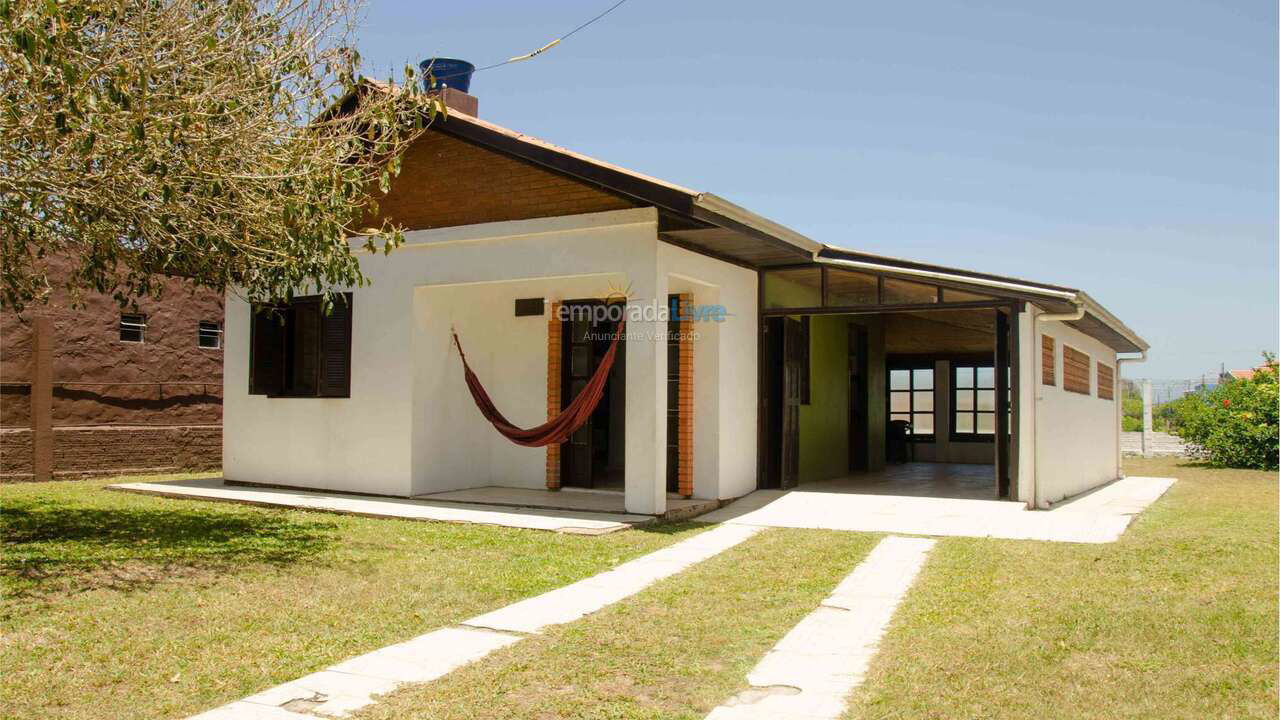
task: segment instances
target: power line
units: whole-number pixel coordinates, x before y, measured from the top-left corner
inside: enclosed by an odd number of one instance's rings
[[[502,61],[476,68],[473,73],[496,68],[534,58],[608,15],[629,0],[619,0],[602,12],[532,52],[512,57]],[[435,77],[436,82],[466,74],[462,71],[445,76]]]

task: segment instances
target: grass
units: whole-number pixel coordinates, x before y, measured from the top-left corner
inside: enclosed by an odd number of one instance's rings
[[[692,524],[592,538],[483,527],[381,520],[105,493],[102,481],[0,486],[1,586],[5,596],[0,609],[0,707],[12,718],[183,717],[370,650],[579,579],[698,531]],[[1113,544],[1093,545],[954,538],[941,538],[892,623],[866,683],[852,696],[847,718],[1273,718],[1277,716],[1278,493],[1275,473],[1209,469],[1175,460],[1131,461],[1129,474],[1174,476],[1181,479]],[[745,687],[746,673],[861,560],[878,539],[868,534],[772,529],[598,613],[532,637],[429,684],[402,688],[360,714],[359,718],[698,718]]]
[[[0,592],[0,673],[0,705],[6,718],[181,717],[222,704],[353,656],[583,578],[697,532],[690,524],[591,537],[487,527],[377,519],[169,499],[103,491],[104,480],[0,486]]]
[[[954,538],[939,541],[925,569],[898,612],[866,682],[856,694],[846,718],[1041,718],[1047,716],[1098,718],[1271,718],[1277,717],[1277,485],[1275,473],[1208,469],[1173,459],[1127,462],[1128,474],[1180,478],[1167,494],[1140,516],[1116,544],[1077,545]]]
[[[608,718],[612,720],[647,718],[698,718],[746,687],[746,675],[772,645],[814,608],[877,542],[875,535],[779,529],[764,531],[740,545],[584,619],[529,638],[432,683],[398,690],[356,716],[361,719],[485,719]]]

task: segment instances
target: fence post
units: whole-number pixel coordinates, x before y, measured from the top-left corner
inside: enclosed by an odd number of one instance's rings
[[[53,332],[52,318],[45,316],[33,318],[33,347],[30,392],[30,414],[32,446],[32,478],[37,481],[51,480],[53,476],[52,388],[52,360]]]
[[[1142,454],[1144,458],[1151,458],[1153,454],[1153,444],[1154,440],[1153,433],[1152,410],[1152,391],[1150,379],[1143,381],[1142,392],[1143,405]]]

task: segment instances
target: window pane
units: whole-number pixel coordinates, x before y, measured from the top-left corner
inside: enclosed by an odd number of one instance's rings
[[[974,417],[972,413],[955,413],[955,425],[954,432],[961,434],[971,434],[974,430]]]
[[[890,370],[890,388],[894,390],[906,390],[910,389],[910,370]]]
[[[977,393],[977,410],[993,411],[995,408],[995,390],[979,390]]]
[[[884,295],[882,299],[882,304],[924,304],[937,302],[937,288],[934,286],[887,278],[884,281]]]
[[[981,367],[977,369],[977,386],[980,388],[990,389],[995,387],[995,372],[993,367]]]
[[[910,423],[910,415],[906,414],[890,414],[890,422],[901,420]]]
[[[769,271],[764,273],[764,303],[766,308],[801,307],[816,307],[821,305],[821,267],[806,267],[793,269]]]
[[[910,400],[909,393],[905,392],[891,392],[890,408],[891,412],[898,413],[911,411],[909,406]]]
[[[972,391],[961,391],[956,393],[955,398],[956,410],[974,410],[974,399]]]
[[[198,322],[198,346],[202,348],[210,348],[215,349],[220,347],[221,331],[218,323],[203,321]]]
[[[912,408],[916,411],[931,411],[934,409],[933,400],[933,391],[917,391],[913,393],[914,407]]]
[[[973,388],[973,367],[955,367],[955,388]]]
[[[876,276],[836,269],[828,269],[827,286],[827,305],[844,306],[876,304],[877,300],[878,280]]]
[[[144,342],[144,333],[146,325],[146,316],[139,314],[123,314],[120,316],[119,329],[119,340],[127,342]]]
[[[914,372],[913,389],[922,390],[928,390],[934,387],[933,369],[926,368],[924,369],[916,369]]]
[[[987,435],[994,434],[994,414],[988,413],[979,413],[977,416],[977,433],[981,435]]]
[[[930,413],[917,413],[912,415],[913,430],[913,434],[918,435],[930,435],[934,434],[934,426],[933,415]]]

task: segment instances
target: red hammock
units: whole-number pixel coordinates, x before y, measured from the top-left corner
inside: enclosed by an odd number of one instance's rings
[[[461,357],[465,373],[466,384],[480,412],[502,435],[518,445],[529,447],[539,447],[564,442],[589,419],[602,397],[605,384],[614,361],[619,339],[623,333],[625,322],[624,318],[619,323],[609,348],[595,372],[578,396],[554,418],[539,426],[527,429],[522,429],[511,424],[494,405],[477,377],[468,364],[457,334],[453,330],[453,339]]]

